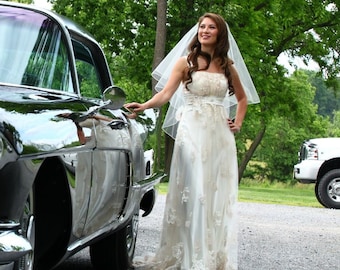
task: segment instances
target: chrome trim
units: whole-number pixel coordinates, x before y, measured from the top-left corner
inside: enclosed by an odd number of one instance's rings
[[[11,229],[16,228],[20,226],[20,223],[17,222],[12,220],[0,220],[0,230],[3,229]]]
[[[68,246],[67,251],[69,252],[73,252],[73,251],[85,246],[86,244],[99,237],[110,233],[111,232],[120,229],[125,225],[123,224],[128,222],[128,217],[132,217],[132,213],[136,210],[133,208],[128,208],[126,212],[114,221],[113,222],[89,235],[79,239]],[[129,201],[136,201],[140,196],[140,188],[135,189],[133,189],[137,187],[133,187],[131,192]]]
[[[18,260],[20,257],[24,256],[30,252],[32,252],[32,248],[31,245],[27,239],[13,231],[2,231],[4,232],[0,232],[0,262],[9,262]]]

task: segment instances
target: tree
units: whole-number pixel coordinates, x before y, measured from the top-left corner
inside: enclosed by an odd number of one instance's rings
[[[31,0],[14,0],[10,2],[14,2],[27,4],[31,4],[35,1]]]
[[[306,73],[309,75],[309,79],[311,83],[315,88],[316,86],[316,92],[315,97],[313,102],[318,105],[318,114],[322,115],[326,117],[328,116],[331,120],[333,117],[333,112],[336,111],[340,110],[340,97],[339,99],[340,92],[335,92],[333,88],[328,87],[325,81],[320,75],[315,72],[310,71]]]
[[[331,137],[340,137],[340,110],[338,111],[334,111],[333,114],[333,121],[332,121],[328,132],[328,136]]]
[[[156,34],[155,45],[154,55],[153,62],[153,70],[157,67],[164,57],[165,53],[166,35],[166,20],[167,0],[159,0],[157,3],[157,24],[156,33],[160,34]],[[157,137],[157,141],[160,142],[161,140],[161,130],[163,115],[163,109],[159,107],[159,115],[157,119],[157,132],[156,130]],[[160,159],[161,159],[161,148],[162,150],[161,144],[158,143],[156,147],[156,161],[155,167],[157,168],[161,167],[162,163]],[[154,94],[155,92],[155,88],[156,82],[153,78],[152,83],[152,88]],[[169,154],[165,156],[170,156]],[[168,149],[168,147],[165,148]]]
[[[238,136],[238,140],[242,140],[242,145],[248,145],[249,139],[252,143],[243,154],[243,158],[240,163],[240,177],[244,169],[260,144],[271,122],[273,115],[279,114],[284,116],[295,110],[300,106],[304,107],[304,104],[298,103],[294,98],[294,93],[288,88],[282,88],[287,84],[284,69],[277,64],[277,58],[282,52],[286,52],[292,56],[302,56],[305,60],[312,59],[317,61],[329,79],[336,75],[339,70],[339,59],[336,54],[339,50],[338,46],[339,32],[339,22],[338,9],[333,7],[331,1],[318,2],[301,0],[295,1],[257,1],[253,0],[248,2],[230,1],[209,1],[209,3],[201,1],[189,1],[185,3],[172,0],[172,5],[169,9],[172,15],[169,19],[170,28],[175,33],[181,33],[175,27],[200,16],[203,10],[210,10],[221,14],[226,18],[235,37],[259,92],[261,103],[257,108],[251,108],[251,117],[255,117],[259,120],[251,120],[247,116],[246,124],[249,119],[253,127],[246,130],[245,135]],[[329,62],[329,54],[333,55],[333,59]],[[334,6],[340,6],[338,1]],[[187,8],[191,4],[191,9]]]
[[[301,0],[288,0],[283,2],[278,0],[255,0],[241,1],[235,0],[195,1],[191,0],[187,1],[174,0],[169,2],[167,10],[167,33],[166,52],[170,50],[181,37],[197,20],[207,10],[218,13],[225,17],[238,44],[259,93],[261,104],[249,108],[249,112],[242,131],[237,137],[241,157],[240,168],[240,176],[257,149],[262,143],[263,138],[274,123],[273,117],[280,115],[277,119],[282,125],[289,116],[291,112],[297,110],[299,106],[306,106],[296,100],[290,84],[287,83],[286,70],[277,63],[278,56],[284,51],[291,56],[301,56],[305,61],[312,59],[319,63],[323,75],[334,88],[336,93],[338,86],[333,82],[338,82],[335,78],[339,71],[339,27],[340,17],[338,11],[340,0],[311,1]],[[157,4],[156,0],[132,1],[110,0],[97,1],[93,0],[53,0],[55,11],[65,15],[84,25],[102,44],[108,57],[112,72],[116,81],[125,85],[135,86],[127,89],[130,99],[142,101],[151,96],[151,74],[156,32]]]
[[[261,161],[265,163],[265,168],[263,169],[266,173],[266,177],[272,180],[277,180],[284,181],[291,180],[292,170],[292,165],[297,162],[297,152],[302,142],[306,139],[320,136],[324,137],[327,133],[330,124],[328,120],[317,114],[317,106],[313,102],[316,90],[309,81],[308,75],[303,71],[296,71],[292,76],[287,79],[284,86],[294,94],[289,97],[295,99],[296,109],[288,111],[289,107],[287,104],[281,104],[282,110],[286,112],[285,114],[279,112],[275,113],[268,124],[268,128],[259,148],[258,153],[261,157]],[[283,108],[287,106],[287,109]]]

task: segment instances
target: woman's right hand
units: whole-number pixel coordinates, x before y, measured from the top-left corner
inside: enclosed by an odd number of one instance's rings
[[[130,103],[128,103],[124,105],[124,109],[125,107],[129,112],[131,114],[127,115],[128,118],[132,118],[133,119],[137,117],[137,113],[140,112],[144,111],[145,109],[143,105],[143,104],[138,103],[134,102]]]

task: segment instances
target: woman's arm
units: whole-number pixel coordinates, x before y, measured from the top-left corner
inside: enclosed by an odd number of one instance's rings
[[[124,107],[131,109],[135,112],[141,112],[149,108],[155,108],[160,107],[169,101],[172,96],[175,92],[181,82],[184,81],[186,68],[187,66],[186,57],[181,57],[175,64],[173,69],[170,75],[169,79],[163,89],[152,97],[151,99],[141,104],[136,102],[125,104]]]
[[[235,132],[239,132],[242,126],[242,124],[246,114],[248,104],[247,102],[247,98],[243,87],[238,74],[234,66],[230,64],[229,68],[231,73],[234,90],[235,95],[238,102],[237,107],[236,116],[234,122],[230,121],[229,120],[229,125],[232,131]]]

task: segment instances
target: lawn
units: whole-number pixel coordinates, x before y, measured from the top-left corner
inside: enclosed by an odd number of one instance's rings
[[[300,184],[291,185],[275,184],[266,186],[258,185],[254,185],[250,186],[241,184],[239,191],[239,201],[246,202],[253,202],[273,204],[280,204],[297,206],[318,207],[322,207],[316,198],[314,191],[314,185]]]
[[[303,184],[297,183],[293,185],[289,184],[279,183],[261,183],[249,181],[246,181],[240,185],[239,190],[239,201],[244,202],[269,203],[267,204],[280,204],[297,206],[316,207],[322,207],[315,197],[313,184]],[[157,187],[160,194],[166,194],[168,183],[160,183]]]

